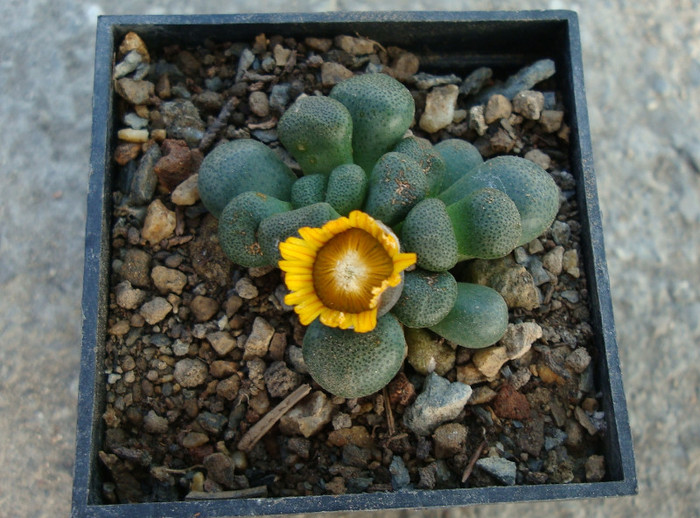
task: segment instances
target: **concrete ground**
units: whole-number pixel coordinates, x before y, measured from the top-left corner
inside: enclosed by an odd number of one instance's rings
[[[428,511],[421,516],[583,517],[596,516],[700,516],[700,267],[700,124],[700,6],[697,0],[593,0],[586,2],[519,0],[410,0],[356,0],[187,1],[29,0],[1,2],[0,18],[0,126],[3,130],[0,148],[0,517],[53,517],[69,515],[70,506],[80,346],[82,256],[90,132],[95,20],[98,14],[141,14],[279,11],[570,8],[580,13],[589,110],[624,379],[637,457],[639,496],[618,499],[540,504],[520,504],[447,511]]]

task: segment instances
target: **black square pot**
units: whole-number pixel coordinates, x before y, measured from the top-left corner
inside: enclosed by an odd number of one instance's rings
[[[372,510],[463,506],[492,503],[602,497],[634,494],[637,488],[632,445],[617,348],[586,107],[577,14],[566,11],[531,11],[523,12],[411,12],[181,16],[102,16],[98,22],[93,105],[92,149],[90,167],[82,311],[83,331],[73,503],[73,517],[220,516],[287,514],[327,511]],[[114,173],[111,155],[116,137],[112,72],[116,47],[128,31],[136,31],[152,49],[176,43],[191,45],[210,39],[248,41],[261,32],[301,38],[308,36],[326,37],[358,33],[388,45],[396,45],[430,58],[430,68],[437,72],[464,72],[483,65],[499,68],[515,68],[546,57],[556,61],[558,85],[563,95],[570,126],[571,173],[575,176],[582,229],[581,242],[590,297],[590,308],[598,352],[596,374],[606,420],[604,453],[607,472],[605,481],[592,483],[474,488],[447,490],[408,490],[396,492],[346,495],[105,505],[101,499],[101,475],[98,457],[103,433],[104,389],[103,370],[109,287],[110,196]]]

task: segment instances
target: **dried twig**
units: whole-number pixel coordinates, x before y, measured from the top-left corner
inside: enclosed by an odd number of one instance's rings
[[[216,119],[208,128],[199,145],[199,149],[204,153],[213,143],[220,130],[225,127],[232,111],[234,110],[239,103],[239,99],[236,97],[232,97],[223,105]]]
[[[474,466],[476,462],[479,458],[483,450],[487,445],[487,441],[483,441],[477,448],[466,467],[464,472],[462,476],[461,482],[464,483],[467,481],[472,472]]]
[[[383,391],[383,397],[387,420],[388,434],[390,437],[394,435],[395,431],[395,423],[393,413],[390,402],[387,389],[388,388],[384,387],[382,393]]]
[[[230,499],[264,497],[268,496],[267,486],[263,485],[254,487],[228,491],[214,492],[192,491],[185,496],[186,500]]]
[[[238,444],[238,449],[244,451],[250,451],[257,442],[273,427],[276,422],[311,391],[311,387],[307,384],[303,384],[288,396],[264,416],[244,434]]]

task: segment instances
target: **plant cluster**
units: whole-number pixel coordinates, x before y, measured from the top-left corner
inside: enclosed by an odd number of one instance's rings
[[[278,138],[300,165],[303,175],[299,179],[272,150],[256,140],[237,140],[220,145],[203,160],[199,175],[199,193],[206,207],[219,219],[220,246],[235,263],[247,267],[278,265],[285,273],[285,282],[290,291],[284,302],[294,306],[302,324],[309,325],[301,350],[313,379],[331,393],[346,397],[358,397],[374,393],[388,383],[400,369],[407,348],[403,328],[427,328],[463,348],[484,348],[497,342],[506,330],[509,315],[504,299],[492,288],[457,281],[450,271],[458,262],[474,258],[496,259],[537,237],[551,225],[558,211],[559,191],[551,176],[533,162],[514,156],[502,156],[485,161],[469,142],[450,138],[433,146],[428,140],[406,135],[416,112],[412,95],[400,82],[384,74],[364,74],[337,83],[328,96],[304,96],[296,100],[278,122]]]

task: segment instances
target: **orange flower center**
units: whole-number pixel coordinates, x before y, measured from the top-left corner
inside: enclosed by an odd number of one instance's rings
[[[375,292],[392,273],[394,268],[393,260],[379,241],[366,231],[358,228],[352,228],[332,237],[318,252],[313,267],[313,285],[319,299],[329,308],[348,313],[359,313],[373,308],[376,304]]]

